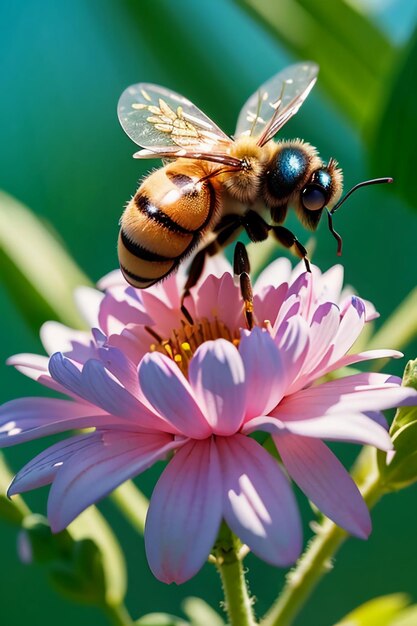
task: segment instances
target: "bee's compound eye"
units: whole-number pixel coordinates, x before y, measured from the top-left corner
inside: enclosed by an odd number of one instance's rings
[[[301,197],[301,201],[304,208],[308,210],[313,211],[321,210],[326,205],[327,199],[327,195],[325,191],[316,185],[309,184],[302,190]]]

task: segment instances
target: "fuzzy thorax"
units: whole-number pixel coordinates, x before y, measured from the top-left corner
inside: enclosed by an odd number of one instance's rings
[[[244,161],[245,167],[232,175],[226,173],[222,178],[222,183],[229,192],[231,196],[240,202],[251,204],[259,197],[262,176],[271,154],[271,148],[268,144],[262,147],[258,146],[254,137],[240,137],[234,143],[230,152],[231,156],[238,158]]]

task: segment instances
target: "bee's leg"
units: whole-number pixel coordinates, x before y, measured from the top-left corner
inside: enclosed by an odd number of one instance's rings
[[[242,227],[240,215],[226,215],[216,227],[214,231],[217,233],[216,239],[202,249],[196,254],[191,263],[187,280],[184,286],[184,290],[181,299],[181,311],[189,323],[193,323],[192,317],[184,304],[185,299],[190,295],[190,289],[195,286],[202,274],[204,268],[204,264],[207,256],[213,256],[225,246],[238,228]]]
[[[239,278],[241,293],[244,301],[245,309],[245,316],[249,330],[253,329],[254,318],[253,291],[250,276],[250,264],[246,248],[243,243],[237,242],[235,246],[234,255],[234,261],[233,265],[234,269],[234,274]]]
[[[285,247],[292,250],[294,254],[303,259],[307,271],[311,273],[311,270],[306,248],[302,245],[294,234],[288,229],[282,226],[272,226],[271,229],[276,239]]]
[[[251,241],[255,243],[263,241],[267,239],[271,227],[259,214],[252,210],[248,210],[241,219],[242,224]]]

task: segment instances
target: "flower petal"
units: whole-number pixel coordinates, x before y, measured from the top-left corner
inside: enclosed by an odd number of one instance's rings
[[[265,321],[269,321],[272,327],[274,327],[276,323],[278,315],[284,303],[288,289],[288,283],[283,283],[278,287],[266,286],[260,290],[260,292],[254,294],[254,308],[256,320],[261,327]]]
[[[374,411],[378,411],[400,406],[414,406],[417,402],[417,392],[411,388],[400,386],[401,379],[386,374],[376,373],[359,373],[304,389],[284,398],[273,414],[282,420],[289,419],[316,417],[326,414],[335,414]]]
[[[48,516],[53,532],[60,532],[85,509],[107,495],[122,483],[147,469],[157,461],[166,457],[167,453],[179,445],[172,438],[164,434],[138,434],[108,431],[102,433],[95,445],[75,452],[60,468],[51,487],[48,502]]]
[[[256,441],[242,435],[226,438],[219,438],[217,442],[223,475],[224,487],[224,517],[230,527],[251,549],[257,556],[274,565],[287,566],[293,563],[299,555],[302,545],[302,535],[300,519],[295,499],[289,484],[278,464]]]
[[[206,419],[194,398],[192,390],[188,382],[176,364],[166,356],[154,351],[143,358],[138,368],[140,386],[144,395],[150,404],[179,432],[186,436],[198,439],[211,435],[211,429]]]
[[[213,433],[220,435],[229,435],[234,433],[239,429],[244,416],[246,400],[245,371],[241,357],[236,347],[231,343],[223,339],[204,342],[197,350],[189,365],[189,379],[195,395],[203,412],[211,426]]]
[[[41,355],[26,353],[22,353],[11,356],[7,359],[6,363],[16,368],[21,373],[51,389],[68,395],[68,390],[52,378],[49,372],[49,357]]]
[[[383,450],[391,450],[393,446],[388,433],[384,427],[374,419],[365,415],[352,413],[344,413],[340,415],[328,415],[307,419],[303,419],[285,420],[278,426],[281,431],[281,424],[285,424],[285,429],[292,434],[315,438],[324,439],[330,441],[344,441],[352,443],[358,443],[362,445],[371,445]]]
[[[288,283],[290,278],[292,269],[291,262],[283,256],[268,265],[259,275],[254,285],[254,293],[260,293],[262,289],[269,286],[278,287],[283,283]]]
[[[111,376],[102,362],[94,359],[88,360],[81,371],[69,360],[57,353],[50,358],[50,372],[54,379],[78,396],[101,408],[106,412],[130,422],[139,430],[143,429],[167,431],[172,431],[167,422],[144,406],[141,402]]]
[[[106,414],[97,407],[82,403],[58,399],[34,397],[28,397],[9,401],[0,407],[0,447],[6,447],[48,435],[66,431],[76,428],[84,428],[117,423],[117,418]]]
[[[307,323],[301,316],[297,315],[290,318],[284,323],[283,327],[284,331],[281,337],[277,336],[275,339],[278,346],[283,363],[285,375],[286,393],[290,393],[290,390],[302,370],[306,358],[309,351],[309,328]]]
[[[260,415],[266,414],[275,407],[284,395],[286,378],[285,372],[280,352],[270,334],[256,326],[250,333],[242,331],[239,349],[245,368],[245,376],[247,383],[247,395],[245,420]]]
[[[99,327],[108,335],[122,332],[126,325],[130,323],[148,325],[153,323],[151,318],[144,310],[140,302],[129,296],[126,288],[122,295],[122,299],[117,299],[113,293],[107,293],[101,303],[98,318]]]
[[[86,286],[80,286],[75,291],[74,296],[77,307],[87,324],[91,328],[98,327],[98,316],[100,304],[104,297],[104,294],[94,288]]]
[[[225,273],[220,279],[212,275],[208,276],[198,289],[193,295],[196,310],[195,314],[198,319],[221,320],[228,328],[233,329],[238,325],[238,321],[242,314],[242,309],[243,305],[239,287],[235,285],[231,273]]]
[[[43,345],[47,353],[50,355],[58,351],[63,352],[69,352],[74,350],[74,345],[78,344],[84,349],[92,346],[91,339],[91,332],[79,331],[69,328],[63,324],[55,321],[48,321],[41,326],[40,333],[40,337]]]
[[[216,539],[222,516],[222,481],[216,445],[212,439],[201,442],[190,442],[177,452],[161,476],[153,492],[146,521],[145,536],[146,553],[151,570],[158,579],[166,583],[175,582],[179,584],[189,579],[203,566]]]
[[[36,456],[19,471],[14,478],[9,488],[7,493],[9,497],[13,495],[21,493],[44,486],[52,482],[60,468],[74,453],[83,450],[85,451],[95,445],[101,438],[101,433],[97,432],[74,436],[59,442],[51,446]]]
[[[337,360],[344,356],[352,346],[361,332],[365,324],[365,307],[363,301],[359,298],[355,296],[352,296],[350,304],[348,307],[341,320],[338,331],[335,333],[333,341],[334,346],[331,357],[332,362]]]
[[[356,485],[342,464],[324,443],[319,440],[285,434],[273,437],[280,455],[289,474],[312,502],[328,517],[351,534],[363,538],[367,538],[371,530],[371,521],[368,509]]]
[[[368,360],[387,358],[400,358],[404,356],[401,352],[394,350],[388,350],[380,349],[378,350],[370,350],[355,354],[349,354],[341,358],[335,362],[332,360],[325,366],[321,365],[319,369],[316,369],[313,373],[315,379],[320,377],[331,371],[354,364]]]

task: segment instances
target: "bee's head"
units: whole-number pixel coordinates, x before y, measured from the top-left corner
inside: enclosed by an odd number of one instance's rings
[[[301,222],[307,227],[314,230],[317,226],[324,208],[333,205],[341,195],[342,187],[342,173],[335,160],[331,159],[327,165],[320,159],[315,148],[309,144],[298,140],[278,143],[265,173],[264,196],[266,204],[271,210],[272,219],[279,223],[283,222],[287,212],[288,206],[293,206]]]
[[[306,227],[314,230],[317,226],[324,208],[330,209],[337,201],[341,197],[343,182],[343,176],[342,171],[338,168],[337,163],[334,159],[330,159],[327,165],[322,164],[310,173],[309,178],[298,193],[298,203],[296,197],[294,203],[297,214],[300,220]]]

